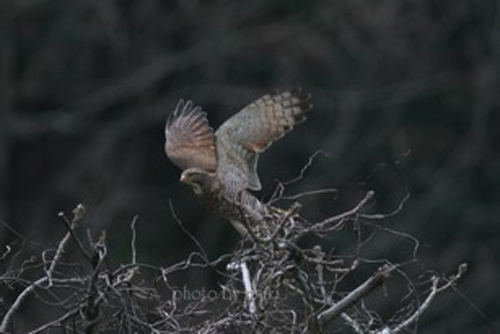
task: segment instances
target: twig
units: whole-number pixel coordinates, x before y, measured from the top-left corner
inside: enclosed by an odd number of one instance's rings
[[[81,311],[82,307],[80,304],[80,306],[70,311],[69,311],[60,317],[41,326],[27,333],[30,334],[34,334],[41,333],[45,331],[54,326],[61,326],[62,323],[71,317],[76,315],[77,313]]]
[[[362,209],[366,206],[366,204],[374,198],[375,194],[374,190],[369,190],[366,194],[364,198],[352,209],[343,213],[326,219],[321,222],[315,224],[309,229],[315,231],[320,231],[325,228],[325,226],[333,222],[341,221],[346,218],[356,214]]]
[[[299,175],[292,179],[287,181],[279,182],[271,197],[267,204],[271,204],[281,199],[284,199],[283,194],[286,185],[292,184],[303,179],[306,171],[311,167],[314,160],[319,154],[321,154],[328,157],[330,155],[322,149],[320,149],[310,156],[307,163],[302,168]],[[291,198],[285,198],[288,199],[294,199],[293,197]],[[295,195],[298,196],[300,195]]]
[[[64,252],[64,248],[66,245],[71,236],[71,235],[68,231],[67,233],[59,244],[56,252],[51,262],[51,264],[49,268],[46,272],[48,280],[48,287],[50,288],[52,285],[52,277],[57,263],[61,257],[63,252]]]
[[[248,304],[249,312],[249,313],[254,314],[255,314],[256,310],[255,299],[255,293],[252,284],[248,267],[245,261],[241,261],[239,265],[240,268],[242,273],[242,278],[245,290],[246,298]]]
[[[85,207],[81,204],[77,204],[79,205],[72,211],[74,215],[71,223],[62,212],[58,214],[67,228],[69,232],[75,241],[80,251],[87,261],[91,264],[91,256],[85,248],[79,237],[76,235],[75,230],[82,218],[85,211]]]
[[[28,295],[38,286],[42,284],[47,281],[48,281],[48,277],[43,277],[34,282],[23,290],[18,296],[14,303],[11,306],[4,317],[0,326],[0,333],[4,333],[7,332],[7,327],[13,315],[19,308],[21,304]]]
[[[439,285],[440,279],[436,276],[431,277],[432,284],[431,291],[428,295],[424,301],[416,311],[408,318],[393,329],[389,329],[388,334],[395,334],[399,333],[405,329],[417,320],[429,307],[436,295],[440,292],[447,289],[451,286],[466,273],[467,269],[467,264],[464,263],[459,266],[457,274],[450,278],[447,283],[440,287]],[[384,334],[387,332],[377,332],[377,334]],[[387,330],[387,328],[384,329]]]
[[[88,296],[87,303],[85,309],[85,316],[88,321],[85,331],[86,334],[91,334],[96,326],[99,315],[98,289],[97,282],[99,277],[100,269],[101,265],[107,254],[107,250],[105,242],[106,238],[106,234],[103,230],[98,240],[94,245],[93,249],[92,262],[92,275],[91,275],[88,287]]]
[[[409,191],[399,203],[397,207],[392,211],[388,213],[382,214],[383,213],[375,214],[360,214],[360,217],[369,220],[381,220],[389,218],[394,216],[398,214],[403,210],[404,206],[406,203],[410,198],[411,197]]]
[[[325,151],[321,149],[319,149],[310,156],[307,163],[302,168],[299,175],[296,177],[292,179],[287,181],[281,182],[283,185],[288,185],[294,183],[303,179],[306,171],[311,167],[314,160],[317,156],[321,154],[327,157],[330,155]]]
[[[283,196],[282,199],[287,200],[295,200],[299,199],[303,197],[315,195],[328,194],[332,193],[336,194],[340,193],[338,189],[331,188],[327,188],[325,189],[321,189],[308,191],[299,193],[299,194],[288,196]]]
[[[278,226],[274,232],[271,236],[265,239],[266,243],[267,242],[273,241],[284,228],[289,219],[296,214],[297,214],[301,207],[300,203],[296,202],[280,217],[278,224]]]
[[[17,237],[25,242],[34,246],[38,248],[39,249],[44,249],[47,248],[42,245],[34,242],[28,239],[14,228],[10,226],[6,223],[2,221],[0,221],[0,224],[10,231],[12,233]]]
[[[187,229],[183,224],[182,222],[177,216],[174,209],[173,204],[171,200],[169,200],[169,205],[172,215],[174,219],[180,227],[183,232],[194,242],[203,255],[205,261],[208,262],[208,255],[194,235],[189,231]]]
[[[136,249],[136,231],[135,226],[138,219],[138,216],[135,216],[132,221],[131,226],[132,234],[131,243],[131,247],[132,257],[131,262],[134,266],[136,263],[137,256]]]
[[[52,287],[52,278],[55,267],[57,263],[60,259],[71,234],[68,232],[60,242],[58,246],[57,250],[52,260],[49,268],[46,272],[46,277],[41,278],[34,282],[23,290],[9,309],[4,317],[0,326],[0,333],[6,332],[10,320],[14,314],[19,308],[21,304],[28,295],[33,291],[34,291],[35,287],[39,286],[48,280],[48,287]]]
[[[365,332],[362,327],[360,323],[355,320],[347,314],[346,313],[342,313],[341,316],[354,331],[359,334],[364,334]]]
[[[0,260],[3,260],[11,253],[12,249],[9,245],[7,245],[5,246],[6,250],[0,258]]]
[[[395,267],[383,266],[371,277],[360,286],[351,292],[345,297],[333,306],[322,312],[317,316],[318,322],[320,326],[324,326],[335,319],[339,316],[355,303],[367,295],[384,282],[388,279],[391,273]]]

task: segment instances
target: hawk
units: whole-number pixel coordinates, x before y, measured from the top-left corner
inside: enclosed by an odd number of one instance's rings
[[[305,114],[312,109],[310,95],[297,88],[296,90],[264,95],[225,121],[215,133],[209,125],[205,112],[191,101],[180,100],[167,121],[165,131],[165,152],[169,159],[182,170],[180,181],[190,186],[202,203],[230,222],[242,236],[249,235],[246,226],[256,226],[269,214],[270,208],[255,197],[250,191],[261,190],[261,183],[257,172],[258,156],[274,142],[305,120]]]

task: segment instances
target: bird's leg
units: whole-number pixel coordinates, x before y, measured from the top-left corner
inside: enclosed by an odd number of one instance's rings
[[[260,245],[262,241],[255,233],[252,225],[255,225],[255,223],[260,221],[252,211],[248,207],[245,202],[243,197],[249,194],[243,191],[239,191],[236,195],[236,204],[240,212],[241,220],[241,224],[243,224],[247,233],[243,236],[248,236],[255,244]]]

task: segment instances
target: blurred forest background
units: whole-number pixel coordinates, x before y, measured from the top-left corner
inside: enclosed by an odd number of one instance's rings
[[[294,179],[315,151],[322,150],[302,180],[287,187],[287,195],[322,188],[338,188],[336,196],[314,196],[303,200],[305,216],[313,220],[351,208],[369,188],[378,193],[374,211],[391,212],[408,192],[411,196],[401,214],[384,223],[421,240],[417,266],[451,274],[460,262],[469,262],[469,272],[458,287],[461,293],[450,291],[438,299],[421,321],[425,333],[487,333],[489,324],[500,329],[500,93],[500,2],[491,0],[408,0],[390,1],[346,0],[332,1],[280,0],[276,1],[158,0],[14,0],[0,2],[0,221],[41,245],[54,245],[67,230],[57,218],[58,211],[69,211],[81,202],[88,208],[86,219],[95,231],[107,229],[112,258],[116,263],[129,258],[130,222],[137,215],[139,261],[166,266],[184,258],[197,247],[174,221],[168,200],[188,230],[192,232],[212,257],[231,251],[239,237],[229,224],[200,207],[190,189],[178,183],[180,173],[163,154],[165,120],[179,98],[191,99],[204,108],[215,128],[233,113],[264,93],[300,86],[311,92],[315,108],[309,119],[263,155],[259,167],[264,189],[258,196],[269,199],[278,181]],[[369,246],[372,258],[411,259],[411,248],[403,241],[383,234]],[[217,284],[215,273],[196,272],[181,279],[195,285]],[[0,244],[3,249],[17,237],[3,224],[0,228]],[[346,241],[331,239],[333,248],[350,247]]]

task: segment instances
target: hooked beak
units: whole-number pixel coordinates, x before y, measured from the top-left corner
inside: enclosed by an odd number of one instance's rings
[[[183,172],[180,177],[180,182],[181,182],[185,183],[186,181],[186,176]]]

